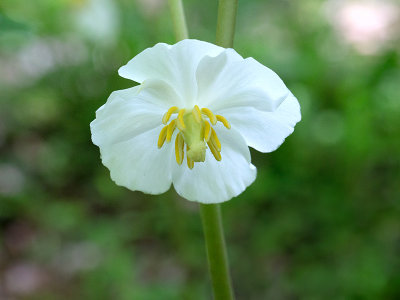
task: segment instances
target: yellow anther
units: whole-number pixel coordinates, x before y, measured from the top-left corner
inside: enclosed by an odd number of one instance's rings
[[[185,109],[180,109],[182,110],[179,110],[178,116],[177,121],[178,119],[177,125],[178,127],[181,131],[185,129],[186,128],[185,125],[183,117],[185,112]]]
[[[222,116],[220,115],[216,115],[217,121],[219,121],[228,129],[232,128],[231,127],[230,123]]]
[[[206,142],[208,142],[210,138],[211,134],[211,130],[210,130],[211,128],[210,123],[207,121],[205,121],[204,124],[204,128],[203,135]]]
[[[214,157],[217,161],[221,161],[222,157],[221,158],[221,153],[215,148],[214,144],[210,141],[206,144],[208,144],[209,148],[212,153]]]
[[[214,129],[212,127],[211,129],[211,138],[210,140],[218,151],[221,151],[221,144]]]
[[[202,108],[201,111],[203,113],[209,118],[212,125],[215,125],[217,121],[217,119],[210,109],[206,108]]]
[[[167,131],[166,138],[166,142],[168,143],[170,142],[174,131],[176,127],[176,119],[175,119],[173,120],[172,120],[168,126]]]
[[[168,122],[172,114],[179,110],[180,109],[176,106],[172,106],[174,107],[169,108],[167,112],[164,115],[162,119],[162,123],[166,125]]]
[[[179,133],[176,138],[175,141],[175,154],[177,163],[180,165],[182,164],[184,157],[184,141],[183,137],[181,133]]]
[[[195,105],[192,111],[193,116],[197,123],[200,123],[202,118],[201,116],[201,112],[198,106],[196,105]]]
[[[161,148],[163,145],[165,141],[167,133],[167,130],[168,126],[164,126],[159,135],[158,142],[158,148]]]
[[[187,164],[189,168],[189,169],[193,169],[194,165],[194,161],[189,158],[189,156],[187,156]],[[186,150],[187,152],[189,151],[189,147],[187,146]]]

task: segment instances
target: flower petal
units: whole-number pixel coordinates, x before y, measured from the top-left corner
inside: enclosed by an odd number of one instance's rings
[[[105,104],[96,111],[96,118],[91,124],[92,137],[93,143],[99,146],[106,144],[111,144],[126,140],[148,130],[160,125],[164,113],[170,106],[182,104],[182,102],[177,94],[164,82],[160,80],[147,80],[142,85],[127,89],[113,92],[110,96]]]
[[[189,102],[187,106],[193,106],[193,102],[196,97],[197,91],[197,85],[195,77],[195,73],[199,62],[205,55],[215,56],[225,49],[207,42],[186,39],[179,42],[171,46],[164,43],[160,43],[151,48],[145,50],[136,56],[124,66],[119,69],[120,76],[133,80],[140,83],[149,78],[165,80],[171,86],[175,88],[182,98]]]
[[[238,53],[236,56],[232,55],[233,49],[227,49],[215,57],[206,57],[201,60],[196,72],[196,77],[199,91],[198,100],[198,105],[209,107],[211,110],[215,111],[230,107],[245,106],[252,106],[265,111],[273,111],[288,95],[289,91],[278,75],[252,58],[238,59]]]
[[[159,107],[164,110],[168,110],[172,106],[184,107],[185,103],[184,100],[179,96],[175,89],[166,82],[166,81],[158,79],[148,79],[143,81],[140,87],[141,87],[138,96],[140,100],[146,101],[158,106]]]
[[[158,136],[163,126],[159,126],[122,142],[120,142],[100,147],[101,155],[103,164],[110,170],[112,180],[117,184],[125,187],[133,191],[137,190],[151,194],[159,194],[167,191],[170,187],[172,180],[172,163],[176,164],[173,158],[173,143],[166,144],[160,149],[157,148],[157,142]]]
[[[91,124],[92,139],[94,144],[99,145],[103,163],[111,171],[111,178],[119,185],[124,186],[132,190],[138,190],[152,194],[159,194],[169,189],[172,179],[173,147],[169,143],[159,150],[157,146],[158,136],[162,127],[162,117],[169,105],[174,104],[175,99],[180,99],[176,94],[166,83],[159,80],[147,80],[144,85],[124,90],[113,92],[106,103],[96,113],[96,118]]]
[[[218,162],[214,158],[208,148],[207,150],[205,163],[195,163],[194,169],[190,170],[184,163],[180,166],[176,165],[173,175],[173,184],[178,194],[189,200],[204,203],[218,203],[226,201],[240,194],[255,180],[256,174],[256,168],[250,163],[250,152],[245,142],[239,133],[234,130],[226,130],[222,125],[214,127],[221,142],[222,146],[222,160]]]
[[[285,138],[293,132],[295,124],[300,121],[301,117],[299,104],[296,98],[290,93],[286,99],[280,104],[276,110],[270,112],[268,111],[261,111],[252,107],[244,107],[228,108],[217,112],[224,116],[230,123],[233,128],[239,131],[249,146],[261,152],[271,152],[277,149],[283,142]]]

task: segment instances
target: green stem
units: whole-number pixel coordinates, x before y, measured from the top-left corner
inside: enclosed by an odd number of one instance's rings
[[[212,282],[214,297],[215,300],[233,300],[234,298],[229,271],[228,261],[222,223],[221,213],[219,204],[200,204],[200,210],[205,238],[208,262]],[[237,0],[219,0],[218,16],[216,44],[226,48],[233,48],[233,43],[237,5]],[[170,9],[174,25],[174,29],[177,41],[188,38],[188,32],[182,2],[181,0],[169,0]]]
[[[219,0],[218,15],[217,23],[216,42],[217,45],[227,48],[233,48],[233,42],[235,30],[236,14],[237,12],[238,0]]]
[[[234,297],[229,270],[226,247],[223,230],[220,206],[219,204],[200,204],[200,209],[205,237],[208,261],[211,277],[214,295],[214,300],[232,300]],[[219,0],[218,15],[216,38],[216,44],[226,48],[232,48],[234,36],[238,0]]]
[[[186,23],[184,11],[183,7],[182,2],[181,0],[169,0],[169,4],[170,10],[172,17],[176,39],[178,41],[189,38],[188,37],[188,31]]]
[[[210,272],[215,300],[230,300],[234,298],[229,271],[226,247],[225,242],[221,217],[220,204],[200,204],[200,210],[205,238],[209,268]]]

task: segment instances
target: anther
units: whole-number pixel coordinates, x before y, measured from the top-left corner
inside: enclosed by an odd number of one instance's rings
[[[177,125],[178,127],[181,131],[185,129],[186,128],[183,118],[185,111],[185,109],[181,109],[178,114],[178,118],[177,121],[178,119]]]
[[[206,108],[202,108],[201,111],[203,113],[209,118],[212,125],[215,125],[217,121],[217,119],[210,109]]]
[[[228,129],[232,128],[231,127],[230,123],[222,116],[220,115],[216,115],[217,121],[219,121]]]
[[[170,142],[174,131],[176,127],[176,119],[175,119],[173,120],[172,120],[168,126],[167,131],[166,138],[166,142],[168,143]]]
[[[209,148],[212,153],[214,157],[217,161],[221,161],[222,157],[221,158],[221,153],[215,148],[214,144],[210,141],[206,144],[208,144]]]
[[[208,142],[210,138],[211,134],[211,130],[210,132],[211,127],[209,122],[207,121],[205,121],[204,124],[204,133],[203,135],[206,142]]]
[[[211,138],[210,140],[218,151],[221,151],[221,144],[214,129],[212,127],[211,129]]]
[[[183,133],[179,133],[176,138],[175,141],[175,154],[177,163],[180,165],[182,164],[184,157],[184,140],[182,134]]]
[[[201,112],[198,106],[196,105],[195,105],[192,111],[193,116],[197,123],[200,123],[202,118],[201,116]]]
[[[176,106],[174,106],[168,109],[168,110],[164,115],[162,119],[162,123],[165,125],[167,124],[172,114],[179,110],[180,109]]]
[[[163,145],[165,141],[167,133],[168,126],[164,126],[159,135],[158,142],[158,148],[161,148]]]

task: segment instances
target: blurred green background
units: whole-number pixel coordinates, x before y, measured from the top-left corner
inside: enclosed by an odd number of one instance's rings
[[[136,54],[158,42],[175,43],[168,7],[163,0],[1,0],[0,8],[0,299],[122,299],[212,299],[200,219],[197,205],[179,198],[173,190],[159,196],[151,196],[116,186],[110,179],[108,170],[101,164],[98,148],[91,143],[89,125],[94,118],[96,109],[103,104],[112,91],[130,87],[133,83],[118,76],[117,70]],[[302,121],[296,126],[295,131],[275,153],[263,154],[252,151],[253,162],[258,168],[257,180],[246,192],[222,206],[233,280],[238,299],[400,299],[400,135],[399,2],[378,1],[248,0],[239,3],[235,49],[244,56],[251,56],[276,71],[298,98],[302,108]],[[213,42],[215,36],[217,1],[184,1],[191,37]]]

